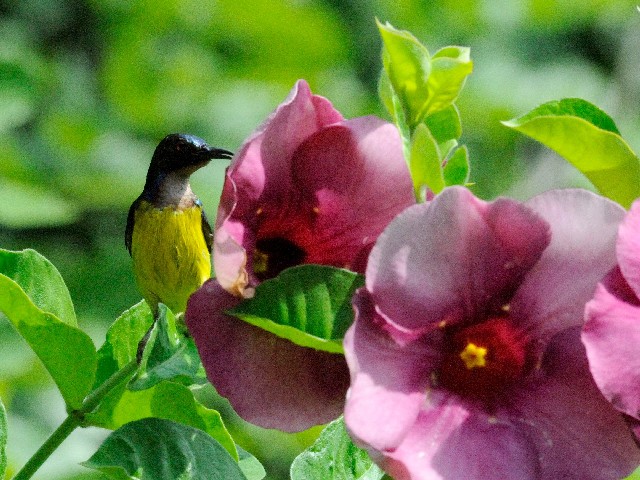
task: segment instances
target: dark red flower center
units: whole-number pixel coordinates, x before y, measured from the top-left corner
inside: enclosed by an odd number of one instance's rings
[[[289,240],[278,237],[272,238],[265,238],[257,240],[253,258],[253,271],[257,278],[262,281],[276,277],[284,269],[298,265],[304,262],[306,255],[304,250]]]
[[[484,322],[458,329],[452,328],[450,332],[445,330],[446,343],[444,359],[437,373],[438,386],[445,388],[461,396],[486,402],[492,402],[499,394],[519,380],[527,372],[529,365],[528,343],[524,334],[515,327],[508,316],[490,317]]]

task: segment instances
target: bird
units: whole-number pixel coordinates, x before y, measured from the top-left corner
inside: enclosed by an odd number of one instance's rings
[[[188,297],[211,277],[211,253],[213,234],[201,202],[191,189],[190,176],[213,159],[232,159],[233,153],[227,150],[211,147],[201,138],[188,134],[172,133],[163,138],[154,151],[147,174],[143,191],[129,209],[125,234],[125,244],[132,259],[134,275],[139,290],[156,319],[159,311],[158,303],[163,303],[175,314],[185,311]]]

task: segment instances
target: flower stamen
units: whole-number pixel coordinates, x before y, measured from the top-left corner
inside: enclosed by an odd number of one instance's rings
[[[444,327],[448,352],[437,373],[438,384],[466,398],[489,402],[512,385],[528,371],[529,348],[526,336],[515,326],[515,322],[508,316],[496,316],[472,325],[461,327]]]
[[[465,364],[467,369],[471,369],[479,367],[486,367],[486,362],[487,348],[478,346],[470,341],[461,353],[460,352],[460,357]]]

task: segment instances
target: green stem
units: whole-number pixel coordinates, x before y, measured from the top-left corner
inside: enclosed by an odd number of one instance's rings
[[[138,368],[138,363],[133,360],[115,373],[88,395],[84,400],[80,409],[71,412],[63,422],[35,453],[15,476],[12,480],[29,480],[48,458],[75,429],[82,424],[85,415],[90,413],[97,408],[100,403],[110,391]]]
[[[30,478],[59,446],[80,424],[80,417],[70,414],[63,422],[36,452],[16,475],[13,480],[26,480]]]
[[[83,402],[80,413],[84,415],[92,412],[100,403],[107,394],[127,377],[136,371],[138,367],[138,362],[134,359],[119,370],[110,377],[97,388],[87,396]]]

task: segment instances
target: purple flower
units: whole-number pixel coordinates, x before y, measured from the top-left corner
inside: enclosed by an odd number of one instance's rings
[[[299,81],[289,96],[260,128],[250,136],[228,168],[217,218],[214,239],[214,267],[217,279],[204,285],[190,300],[186,315],[187,324],[194,337],[210,381],[244,419],[261,426],[296,432],[340,416],[349,379],[348,370],[343,356],[301,347],[223,313],[245,297],[251,296],[258,283],[276,276],[287,267],[308,263],[337,266],[363,273],[368,255],[377,237],[396,214],[414,202],[412,184],[403,156],[400,136],[394,126],[375,117],[364,117],[345,121],[326,99],[312,95],[305,81]]]
[[[580,333],[584,304],[590,298],[599,279],[615,264],[614,245],[617,226],[624,213],[618,205],[583,190],[550,191],[524,203],[502,198],[488,204],[474,197],[468,190],[456,187],[447,189],[430,203],[410,207],[391,223],[372,250],[366,272],[366,285],[355,296],[356,319],[343,342],[352,379],[345,409],[345,420],[350,433],[394,479],[545,479],[618,479],[628,474],[640,461],[640,455],[624,422],[600,394],[589,373]]]
[[[593,300],[587,303],[585,310],[586,323],[583,328],[582,339],[585,345],[592,374],[603,395],[610,401],[617,410],[627,415],[636,435],[640,439],[640,349],[640,199],[633,204],[620,227],[616,248],[618,264],[603,280],[597,287]]]
[[[246,287],[275,276],[285,268],[305,262],[346,268],[364,272],[367,256],[377,237],[396,214],[414,202],[411,180],[402,153],[401,140],[396,127],[373,116],[344,120],[325,98],[312,95],[305,81],[299,81],[285,101],[257,131],[250,136],[228,169],[216,222],[214,246],[214,267],[217,279],[226,291],[243,296]]]

